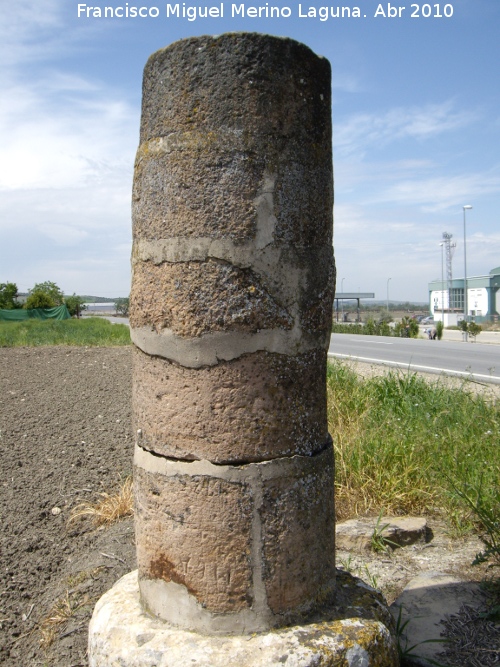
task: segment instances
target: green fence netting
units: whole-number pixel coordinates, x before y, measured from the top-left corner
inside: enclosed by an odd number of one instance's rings
[[[10,310],[4,309],[0,309],[0,321],[21,321],[35,318],[43,320],[50,319],[63,320],[68,319],[71,317],[65,304],[53,308],[21,309],[14,309]]]

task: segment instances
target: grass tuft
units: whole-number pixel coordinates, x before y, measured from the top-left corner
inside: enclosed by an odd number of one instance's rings
[[[68,525],[82,518],[87,517],[91,518],[95,526],[109,525],[120,519],[133,513],[133,498],[132,477],[127,477],[116,492],[109,494],[105,492],[100,493],[101,499],[94,503],[83,502],[72,509],[68,521]]]
[[[57,638],[60,631],[65,625],[75,614],[78,610],[88,604],[89,600],[88,596],[74,592],[66,591],[65,595],[57,600],[49,612],[48,616],[41,621],[40,626],[40,645],[42,649],[47,650]]]

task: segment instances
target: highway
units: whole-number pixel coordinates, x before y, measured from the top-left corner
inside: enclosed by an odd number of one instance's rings
[[[500,344],[467,343],[445,340],[412,339],[344,334],[332,334],[328,356],[343,359],[350,359],[362,362],[400,368],[408,370],[470,378],[482,382],[500,384]],[[111,322],[129,325],[128,318],[106,316]]]
[[[470,378],[482,382],[500,384],[500,345],[430,340],[344,334],[332,334],[328,357],[333,357],[400,368],[408,370]]]

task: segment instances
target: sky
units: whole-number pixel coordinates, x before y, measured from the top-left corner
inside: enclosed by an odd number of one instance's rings
[[[143,65],[152,52],[184,37],[233,31],[251,31],[292,37],[331,61],[334,174],[335,178],[334,242],[339,292],[373,292],[378,300],[427,301],[429,281],[442,277],[442,232],[452,233],[454,242],[453,277],[464,277],[464,204],[474,207],[466,212],[467,276],[483,275],[500,265],[500,0],[458,0],[448,3],[377,2],[373,0],[345,0],[335,4],[319,1],[271,0],[257,4],[245,3],[245,16],[231,16],[233,3],[223,0],[224,17],[191,20],[166,14],[168,3],[155,0],[93,0],[89,6],[75,0],[0,0],[0,282],[15,282],[23,293],[39,282],[54,281],[67,294],[87,294],[108,297],[128,296],[130,285],[131,220],[130,207],[134,157],[138,146]],[[148,17],[96,18],[86,7],[127,7],[144,7]],[[281,18],[251,18],[246,10],[267,5],[283,9]],[[319,7],[350,7],[351,17],[319,19]],[[180,2],[178,7],[220,7],[221,1]]]

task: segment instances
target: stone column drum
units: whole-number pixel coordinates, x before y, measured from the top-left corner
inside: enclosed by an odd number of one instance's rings
[[[140,143],[137,154],[133,192],[133,274],[130,313],[131,333],[134,344],[133,409],[137,439],[135,459],[136,536],[141,603],[147,611],[180,627],[208,634],[234,634],[261,631],[301,619],[331,599],[335,586],[333,456],[326,415],[326,357],[329,341],[335,278],[332,242],[333,179],[332,174],[330,64],[293,40],[248,33],[185,39],[153,54],[145,67]]]

